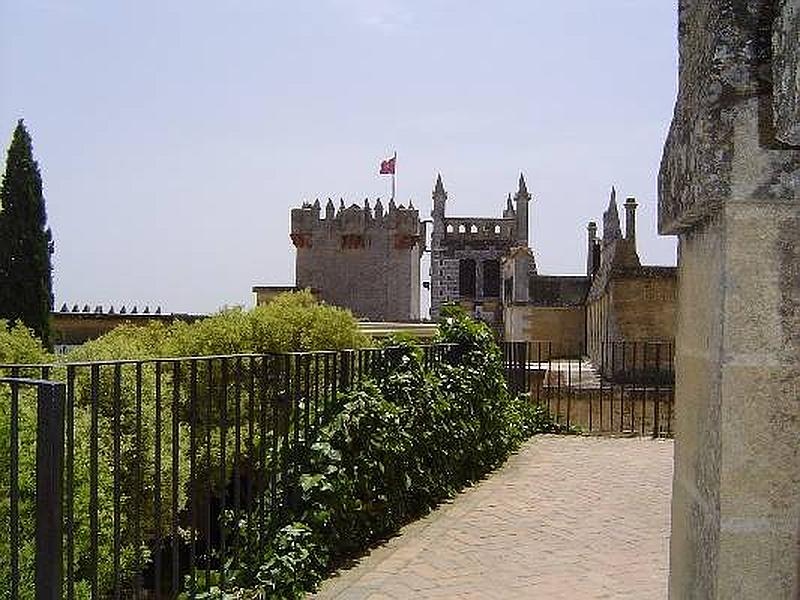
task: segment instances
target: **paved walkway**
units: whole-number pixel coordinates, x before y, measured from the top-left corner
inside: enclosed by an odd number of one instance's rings
[[[404,599],[518,599],[576,600],[601,598],[646,600],[667,598],[669,514],[673,445],[671,441],[546,435],[533,438],[496,473],[423,519],[404,528],[400,535],[370,553],[353,568],[327,581],[315,597],[320,599],[355,600]]]

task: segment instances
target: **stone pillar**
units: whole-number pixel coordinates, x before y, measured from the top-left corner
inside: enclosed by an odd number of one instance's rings
[[[588,223],[587,230],[587,276],[593,276],[596,270],[595,249],[597,242],[597,224],[593,221]]]
[[[624,205],[626,213],[626,226],[625,235],[631,246],[635,249],[636,247],[636,212],[637,204],[635,198],[631,197],[628,197]]]
[[[796,99],[799,0],[679,0],[680,61],[679,96],[659,175],[659,231],[679,236],[678,325],[676,344],[676,433],[671,536],[670,599],[782,598],[800,598],[800,233],[800,148],[791,145],[797,122],[797,108],[786,104]],[[793,74],[781,71],[786,64],[795,65]]]

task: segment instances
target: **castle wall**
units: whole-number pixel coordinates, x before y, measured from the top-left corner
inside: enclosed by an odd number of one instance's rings
[[[638,340],[656,340],[673,341],[675,332],[676,308],[676,294],[677,282],[674,268],[664,273],[664,277],[638,277],[612,280],[611,285],[612,304],[615,315],[616,337],[611,339]]]
[[[517,342],[549,342],[553,345],[550,354],[554,357],[575,357],[583,354],[586,319],[586,313],[583,306],[554,307],[527,305],[511,305],[504,308],[505,340]]]

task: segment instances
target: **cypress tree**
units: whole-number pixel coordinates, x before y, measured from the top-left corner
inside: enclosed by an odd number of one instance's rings
[[[50,345],[50,314],[53,302],[51,256],[53,252],[52,234],[46,223],[46,213],[39,168],[33,156],[31,139],[21,118],[14,132],[8,154],[0,192],[0,319],[19,321],[31,329],[46,345]]]

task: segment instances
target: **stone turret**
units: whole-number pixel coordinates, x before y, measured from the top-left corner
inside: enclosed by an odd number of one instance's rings
[[[598,246],[597,233],[597,224],[593,221],[588,223],[587,230],[588,241],[587,254],[587,276],[593,276],[599,265],[599,258],[597,250]]]
[[[529,218],[529,203],[532,197],[528,192],[525,180],[521,172],[519,180],[519,188],[514,198],[516,205],[516,219],[517,241],[519,245],[527,246],[529,241],[529,226],[528,222]]]
[[[625,202],[626,220],[626,228],[625,232],[627,241],[635,248],[636,246],[636,213],[637,203],[634,197],[628,197]]]

